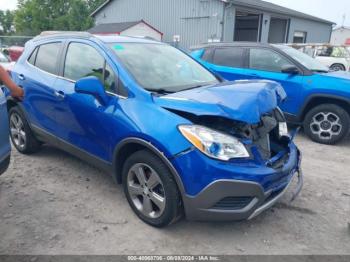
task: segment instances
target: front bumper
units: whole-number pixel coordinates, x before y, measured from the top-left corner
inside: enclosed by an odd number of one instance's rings
[[[301,153],[293,143],[291,152],[288,160],[283,168],[279,170],[264,168],[259,169],[260,175],[255,174],[258,179],[254,181],[245,180],[234,174],[232,178],[220,178],[212,182],[197,194],[192,196],[188,194],[183,194],[183,200],[186,217],[190,220],[203,221],[223,221],[252,219],[276,203],[288,190],[294,179],[299,179],[293,196],[293,200],[301,190],[303,183],[303,176],[300,165],[301,163]],[[218,172],[207,166],[204,168],[208,171]]]

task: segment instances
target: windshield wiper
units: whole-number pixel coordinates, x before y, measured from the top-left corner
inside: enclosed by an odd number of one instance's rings
[[[165,94],[170,94],[175,92],[173,92],[165,89],[159,88],[161,89],[147,89],[145,90],[149,91],[153,93],[162,94],[160,95]]]
[[[328,73],[331,71],[329,70],[311,70],[311,71],[319,73]]]
[[[179,90],[182,91],[184,91],[193,89],[200,88],[206,86],[208,86],[208,84],[201,84],[187,88]]]

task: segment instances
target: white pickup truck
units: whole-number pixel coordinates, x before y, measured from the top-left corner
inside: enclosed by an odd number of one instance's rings
[[[328,67],[333,71],[349,71],[350,67],[350,53],[345,46],[339,46],[327,44],[289,44],[287,45],[305,53],[319,61],[321,63]]]

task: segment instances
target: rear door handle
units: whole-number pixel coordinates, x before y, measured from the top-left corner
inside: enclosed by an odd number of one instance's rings
[[[25,81],[25,76],[23,74],[19,74],[18,78],[23,81],[24,79]]]
[[[54,91],[54,95],[58,98],[60,99],[64,99],[65,97],[65,93],[62,91]]]

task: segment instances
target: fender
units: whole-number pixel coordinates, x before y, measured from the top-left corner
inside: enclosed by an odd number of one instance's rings
[[[297,116],[298,121],[302,121],[302,118],[305,112],[305,110],[308,105],[312,99],[319,98],[331,99],[338,100],[344,102],[350,106],[350,98],[348,98],[340,96],[328,94],[320,93],[314,93],[310,95],[305,100]]]
[[[127,138],[121,141],[116,147],[113,154],[113,177],[115,181],[120,183],[121,181],[120,175],[118,171],[118,167],[117,160],[119,158],[121,151],[121,149],[125,146],[129,144],[137,144],[148,149],[156,155],[166,164],[174,178],[176,182],[182,196],[185,194],[185,190],[181,179],[177,171],[166,155],[150,142],[136,137],[130,137],[132,138]]]

